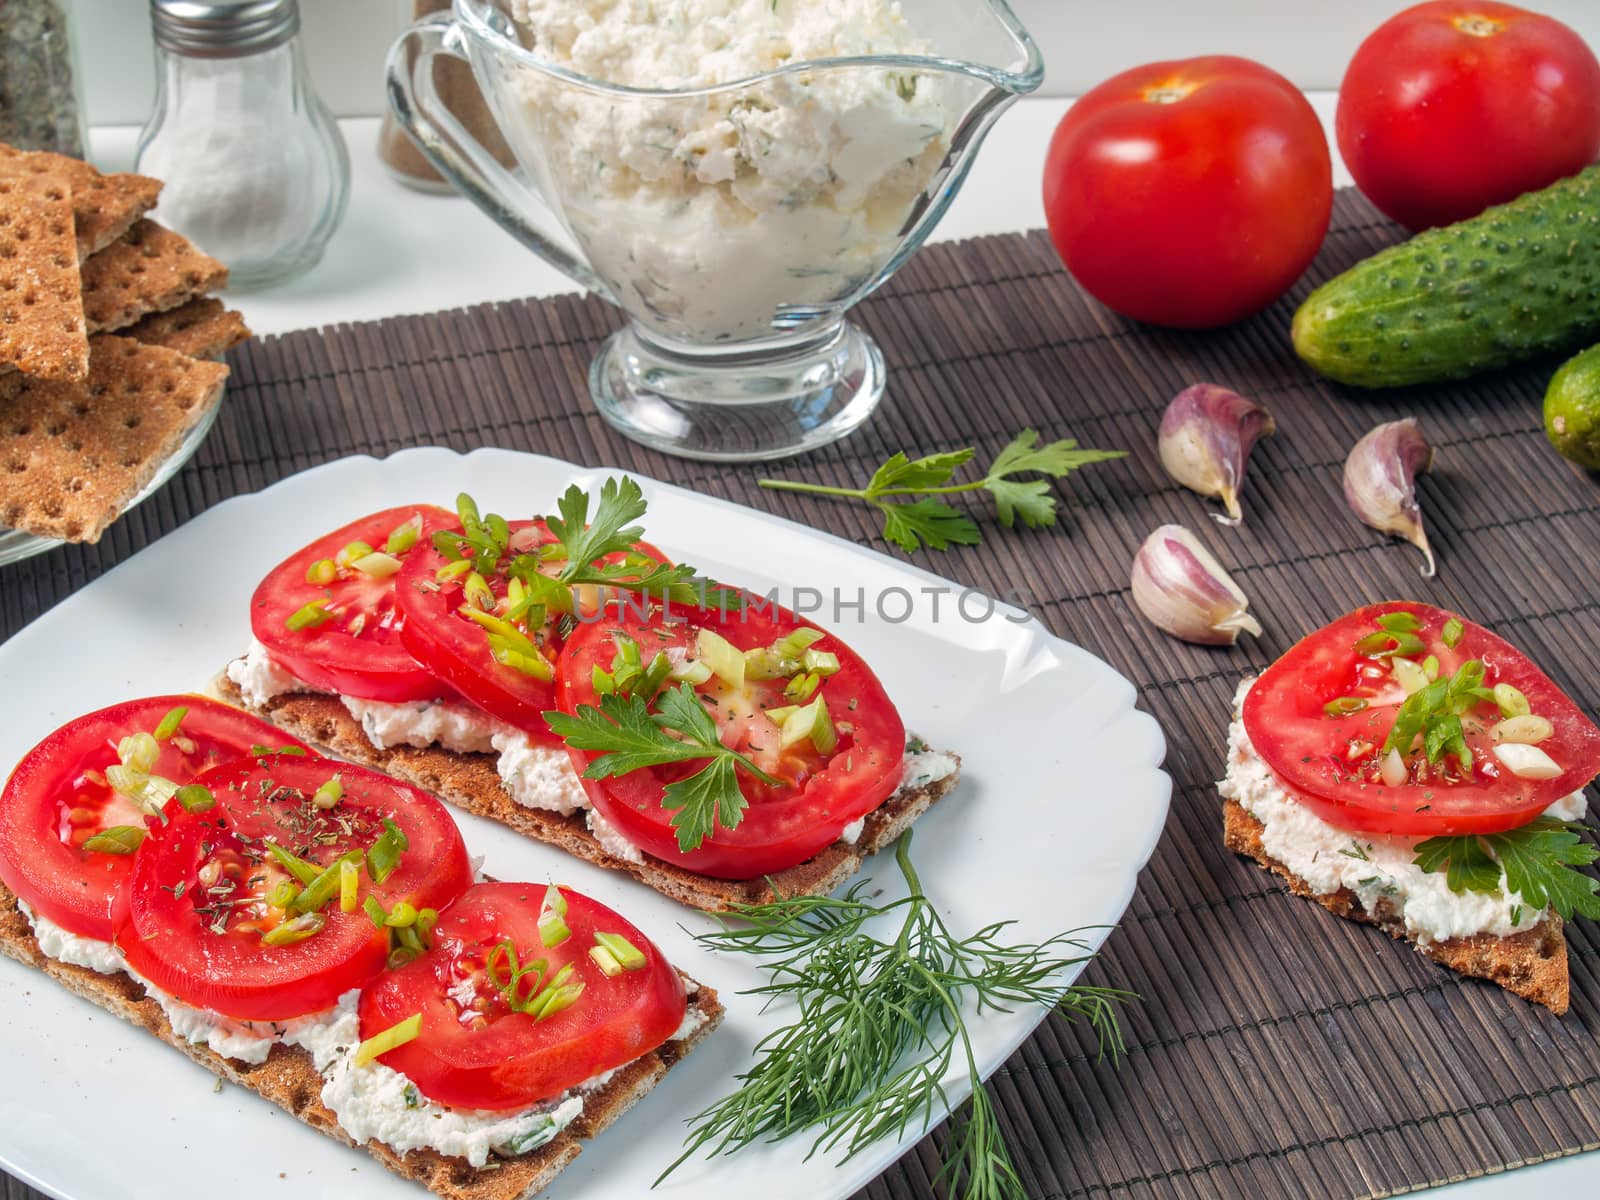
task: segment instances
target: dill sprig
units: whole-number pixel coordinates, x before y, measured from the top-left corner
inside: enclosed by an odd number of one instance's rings
[[[759,1140],[777,1140],[803,1130],[817,1130],[810,1154],[844,1148],[847,1159],[884,1138],[900,1138],[914,1124],[924,1132],[949,1103],[943,1080],[964,1067],[971,1084],[971,1101],[955,1119],[944,1149],[941,1177],[952,1193],[974,1200],[1026,1200],[972,1048],[963,1001],[975,997],[978,1013],[1039,1004],[1091,1022],[1103,1051],[1118,1057],[1124,1047],[1114,1005],[1132,994],[1114,989],[1064,986],[1061,974],[1093,953],[1070,933],[1040,943],[1011,945],[1000,940],[1010,921],[995,922],[964,938],[952,933],[925,894],[910,858],[911,832],[900,838],[894,857],[910,891],[903,899],[874,904],[860,882],[840,898],[806,896],[735,908],[721,930],[697,938],[713,949],[757,956],[771,981],[749,992],[797,1006],[792,1020],[757,1043],[753,1068],[739,1076],[741,1087],[692,1118],[684,1152],[663,1177],[705,1146],[711,1154],[730,1153]],[[891,915],[902,919],[897,935],[887,942],[866,931],[866,925]]]

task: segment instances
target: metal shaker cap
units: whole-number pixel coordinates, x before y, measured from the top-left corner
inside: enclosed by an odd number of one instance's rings
[[[297,0],[239,0],[212,2],[197,0],[149,0],[156,44],[162,48],[188,57],[217,58],[241,57],[267,51],[290,41],[300,29],[300,21]]]

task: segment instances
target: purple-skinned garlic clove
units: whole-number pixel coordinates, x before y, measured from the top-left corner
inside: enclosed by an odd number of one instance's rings
[[[1144,542],[1132,563],[1131,582],[1134,602],[1145,617],[1165,632],[1184,641],[1207,645],[1232,645],[1243,632],[1259,637],[1263,628],[1248,612],[1248,599],[1214,557],[1186,527],[1167,524],[1154,531]]]
[[[1343,484],[1346,501],[1357,517],[1372,528],[1407,540],[1426,556],[1421,576],[1432,579],[1436,572],[1435,559],[1425,531],[1415,488],[1416,475],[1431,470],[1435,453],[1413,417],[1379,425],[1356,442],[1345,462]]]
[[[1158,448],[1162,464],[1172,478],[1192,491],[1221,500],[1226,513],[1212,513],[1215,520],[1228,525],[1237,525],[1243,517],[1239,501],[1249,455],[1259,438],[1275,433],[1275,420],[1266,408],[1227,388],[1202,382],[1183,389],[1167,406],[1159,429]]]

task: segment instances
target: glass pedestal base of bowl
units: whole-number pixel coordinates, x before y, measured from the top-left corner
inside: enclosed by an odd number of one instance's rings
[[[684,354],[651,339],[632,323],[607,341],[590,368],[592,396],[605,420],[631,439],[675,456],[717,461],[754,461],[784,458],[828,444],[850,433],[871,415],[885,392],[885,363],[877,344],[855,325],[841,321],[816,337],[777,349],[723,354]]]

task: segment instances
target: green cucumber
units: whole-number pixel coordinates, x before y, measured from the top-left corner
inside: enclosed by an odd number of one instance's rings
[[[1544,400],[1544,416],[1547,439],[1564,457],[1590,470],[1600,470],[1600,345],[1596,345],[1572,358],[1559,369],[1551,380]]]
[[[1600,167],[1590,167],[1577,175],[1456,224],[1427,231],[1371,257],[1313,291],[1294,316],[1292,335],[1297,354],[1319,372],[1339,382],[1372,389],[1457,379],[1595,339],[1600,333]]]

